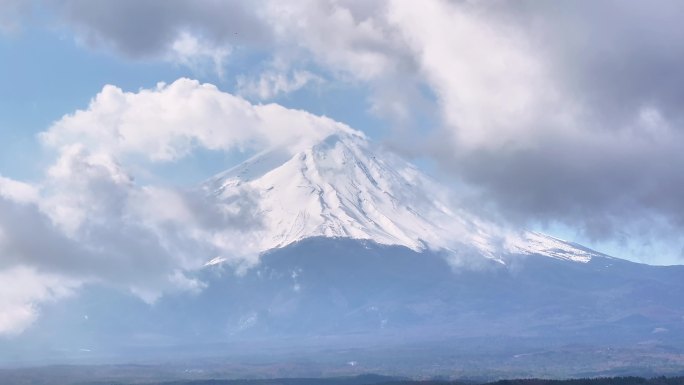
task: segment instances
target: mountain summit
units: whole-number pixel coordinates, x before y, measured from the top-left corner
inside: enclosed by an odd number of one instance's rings
[[[439,250],[452,254],[461,254],[466,250],[505,264],[505,257],[511,254],[538,254],[585,263],[600,253],[542,234],[530,232],[507,232],[449,204],[448,190],[396,155],[372,144],[359,132],[340,132],[331,135],[301,151],[293,154],[285,150],[269,150],[255,156],[243,163],[214,177],[204,184],[204,188],[227,202],[247,194],[253,198],[259,208],[261,228],[254,233],[255,248],[260,252],[283,247],[310,237],[348,238],[373,241],[379,244],[404,246],[414,251]]]

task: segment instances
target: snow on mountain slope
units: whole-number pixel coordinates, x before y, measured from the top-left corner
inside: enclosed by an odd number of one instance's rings
[[[339,132],[293,155],[285,150],[272,150],[261,153],[238,166],[216,176],[205,184],[205,188],[227,201],[246,193],[251,194],[259,207],[261,228],[255,231],[251,240],[257,250],[262,251],[283,247],[303,239],[316,236],[366,239],[387,245],[402,245],[416,251],[427,249],[453,251],[466,249],[475,251],[482,256],[504,263],[503,254],[538,254],[585,263],[597,254],[543,234],[528,232],[512,236],[464,211],[451,208],[446,204],[446,189],[424,175],[414,166],[393,154],[373,146],[361,133]]]
[[[527,231],[517,237],[509,238],[506,247],[506,251],[518,254],[538,254],[557,259],[584,263],[588,263],[593,257],[612,258],[608,256],[594,251],[554,237],[536,232]]]

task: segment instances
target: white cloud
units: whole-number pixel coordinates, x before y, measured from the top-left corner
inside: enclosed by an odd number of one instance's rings
[[[570,129],[566,124],[559,127],[558,114],[572,108],[571,101],[563,100],[557,92],[557,86],[540,59],[518,30],[504,24],[496,24],[484,18],[473,8],[454,6],[444,1],[434,1],[422,4],[394,0],[391,4],[388,20],[402,34],[418,64],[421,75],[437,96],[441,105],[445,123],[451,127],[459,146],[484,147],[497,147],[521,144],[539,135],[538,130],[549,129],[548,123],[553,124],[553,129]]]
[[[69,235],[75,234],[83,225],[86,220],[97,218],[109,219],[108,215],[118,210],[124,203],[126,192],[133,187],[133,181],[115,161],[112,157],[104,153],[92,154],[81,143],[62,147],[58,160],[48,170],[48,178],[45,182],[46,197],[38,203],[43,211],[49,215],[53,222],[63,229]]]
[[[95,153],[101,152],[118,156],[129,154],[143,155],[155,161],[171,161],[184,157],[196,148],[219,150],[264,148],[272,146],[294,146],[301,142],[324,137],[338,130],[352,130],[346,126],[327,118],[313,115],[303,111],[290,110],[276,104],[254,105],[239,97],[220,91],[214,86],[187,79],[180,79],[170,84],[159,84],[155,89],[143,89],[136,93],[126,92],[117,87],[108,85],[92,100],[88,108],[63,117],[41,135],[42,142],[55,148],[80,142]]]
[[[366,80],[370,80],[394,71],[402,63],[394,60],[397,47],[394,45],[400,44],[388,30],[388,25],[382,21],[384,3],[380,2],[366,9],[357,3],[345,1],[336,2],[306,1],[291,2],[269,1],[260,12],[273,30],[274,39],[279,43],[283,51],[302,50],[313,56],[313,60],[324,67],[340,73],[345,76]]]
[[[319,139],[339,130],[350,131],[349,127],[330,119],[272,104],[255,106],[241,98],[220,91],[214,86],[180,78],[174,83],[132,93],[106,85],[86,109],[65,116],[40,135],[41,141],[58,155],[38,184],[28,184],[0,176],[0,275],[19,271],[34,282],[24,290],[6,292],[0,299],[0,335],[20,332],[34,320],[42,303],[60,298],[82,284],[100,284],[128,291],[150,304],[166,293],[181,291],[198,292],[205,284],[191,274],[217,255],[240,270],[257,262],[259,244],[254,238],[261,223],[258,204],[249,190],[244,189],[228,200],[219,199],[199,188],[180,189],[137,182],[130,170],[149,172],[150,161],[178,162],[197,148],[227,151],[248,148],[258,150],[275,146],[296,149],[300,143]]]
[[[39,273],[33,269],[25,267],[14,267],[0,270],[0,281],[5,289],[0,290],[0,335],[12,335],[21,333],[34,322],[39,315],[38,304],[50,301],[54,301],[68,296],[78,287],[80,283],[51,274]]]
[[[181,32],[171,45],[171,52],[168,58],[172,61],[189,67],[197,72],[201,72],[207,60],[213,65],[212,70],[222,79],[224,75],[224,65],[231,52],[231,48],[227,46],[213,46],[206,43],[204,39],[200,39],[189,32]]]
[[[213,239],[223,237],[239,238],[242,231],[249,231],[258,214],[222,210],[222,204],[198,191],[181,191],[152,186],[137,186],[111,158],[103,154],[93,155],[80,145],[65,148],[40,188],[40,195],[26,200],[24,196],[12,197],[7,191],[17,191],[17,185],[33,193],[39,188],[28,188],[19,182],[3,180],[0,201],[0,278],[7,289],[0,294],[0,335],[20,332],[36,318],[42,303],[59,299],[84,283],[104,285],[133,293],[148,303],[155,302],[163,293],[201,290],[205,285],[191,276],[191,272],[202,266],[206,260],[217,254],[223,254],[237,263],[255,258],[254,249],[227,249]],[[239,215],[250,219],[245,222]],[[47,270],[50,274],[36,273]]]
[[[295,71],[290,75],[276,70],[269,70],[261,73],[256,79],[243,76],[237,77],[237,86],[239,94],[249,97],[255,97],[261,100],[268,100],[280,95],[290,93],[298,90],[306,86],[311,83],[319,83],[324,82],[322,78],[308,71],[299,70]]]
[[[39,191],[35,186],[0,176],[0,197],[20,203],[28,203],[37,202],[39,195]]]

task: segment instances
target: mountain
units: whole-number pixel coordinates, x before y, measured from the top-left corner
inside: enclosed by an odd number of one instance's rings
[[[455,255],[462,254],[464,249],[472,249],[484,257],[505,263],[504,256],[511,254],[537,254],[557,258],[585,262],[601,254],[543,234],[528,232],[508,233],[450,204],[448,191],[401,158],[370,143],[362,134],[354,132],[339,132],[293,155],[283,150],[272,150],[261,153],[236,167],[218,175],[205,183],[204,189],[228,202],[248,192],[258,202],[263,228],[253,234],[258,252],[281,248],[310,237],[326,237],[371,240],[379,244],[404,246],[415,251],[432,250],[446,251]]]
[[[7,363],[110,363],[167,363],[178,369],[176,376],[187,376],[187,370],[246,377],[351,375],[370,372],[406,376],[428,376],[447,375],[484,378],[545,376],[556,377],[677,374],[684,365],[684,267],[647,266],[613,258],[595,257],[585,263],[539,255],[510,255],[507,264],[475,255],[484,262],[476,268],[452,265],[445,254],[346,238],[313,237],[264,253],[259,264],[240,274],[223,264],[208,265],[196,275],[207,285],[203,292],[165,295],[152,307],[129,295],[102,287],[91,287],[76,296],[43,308],[41,317],[28,332],[0,347],[0,361]]]
[[[206,285],[202,292],[167,295],[151,306],[129,295],[94,285],[76,296],[42,308],[42,316],[28,332],[0,348],[0,362],[191,362],[209,366],[211,371],[228,361],[247,377],[266,372],[293,375],[355,374],[367,372],[414,376],[451,375],[500,377],[678,373],[684,366],[684,266],[647,266],[608,256],[587,248],[536,232],[506,230],[454,205],[446,189],[397,156],[371,143],[360,134],[344,131],[297,151],[269,150],[203,183],[202,190],[227,204],[240,204],[245,197],[256,206],[255,221],[260,224],[239,240],[260,254],[259,263],[247,269],[235,269],[224,255],[211,259],[193,276]]]

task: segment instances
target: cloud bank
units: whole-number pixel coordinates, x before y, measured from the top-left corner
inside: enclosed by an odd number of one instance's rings
[[[0,177],[0,277],[21,277],[18,285],[0,294],[0,335],[22,332],[37,316],[40,304],[77,293],[80,286],[93,283],[131,292],[150,304],[166,293],[177,291],[200,291],[205,286],[191,274],[217,256],[239,269],[256,263],[259,251],[255,231],[261,226],[258,206],[250,190],[244,190],[229,199],[219,199],[200,188],[182,189],[136,181],[131,170],[150,172],[152,163],[178,162],[198,148],[225,151],[270,148],[297,148],[307,141],[318,140],[334,132],[352,129],[330,119],[276,105],[254,105],[238,97],[220,91],[214,86],[180,78],[172,84],[159,84],[156,88],[127,92],[113,86],[105,86],[86,108],[64,116],[38,136],[44,146],[57,156],[39,183],[31,184]]]
[[[180,79],[170,84],[158,84],[156,88],[135,93],[126,92],[114,86],[106,86],[91,102],[88,108],[63,117],[39,137],[48,146],[56,148],[73,143],[84,143],[88,148],[118,156],[141,154],[153,161],[172,161],[185,157],[197,147],[211,150],[262,149],[276,146],[296,148],[308,141],[320,139],[338,130],[352,130],[342,124],[326,118],[313,115],[303,111],[291,110],[276,104],[254,105],[244,99],[218,90],[215,86],[188,79]]]

